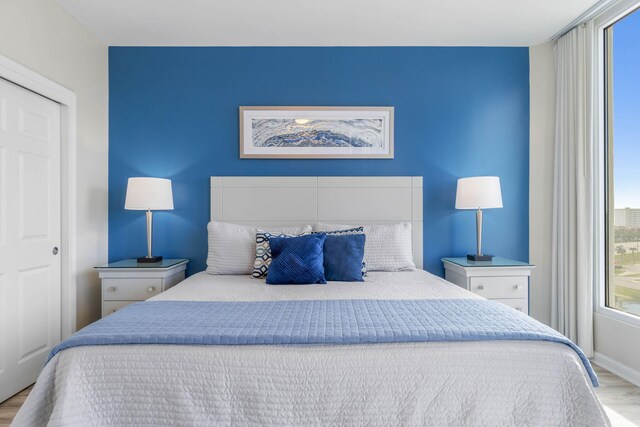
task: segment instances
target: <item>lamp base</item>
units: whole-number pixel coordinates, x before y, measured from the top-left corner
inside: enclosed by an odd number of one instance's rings
[[[137,263],[156,263],[162,261],[163,257],[161,256],[154,256],[150,257],[141,257],[137,258]]]
[[[468,260],[473,261],[491,261],[493,257],[493,255],[476,255],[468,254],[467,257]]]

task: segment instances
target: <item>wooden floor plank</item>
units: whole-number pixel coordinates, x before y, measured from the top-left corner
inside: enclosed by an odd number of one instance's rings
[[[640,426],[640,388],[637,387],[612,373],[594,364],[592,364],[599,378],[601,386],[595,389],[596,394],[603,405],[614,427]]]
[[[26,399],[31,390],[34,386],[29,386],[31,387],[26,388],[4,402],[0,403],[0,427],[8,427],[12,421],[18,411]]]

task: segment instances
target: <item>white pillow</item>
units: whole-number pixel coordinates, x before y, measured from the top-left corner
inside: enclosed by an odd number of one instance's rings
[[[413,261],[412,246],[412,230],[411,223],[397,223],[395,224],[386,224],[364,225],[364,232],[366,237],[365,244],[365,260],[368,271],[396,271],[415,270],[415,265]],[[339,224],[333,224],[319,223],[314,226],[314,231],[334,231],[348,228],[354,226]]]
[[[256,227],[223,222],[213,221],[208,223],[208,242],[207,273],[212,274],[224,274],[231,275],[252,274],[256,253]],[[286,227],[270,229],[275,234],[283,233],[290,234],[298,234],[311,231],[311,225]]]

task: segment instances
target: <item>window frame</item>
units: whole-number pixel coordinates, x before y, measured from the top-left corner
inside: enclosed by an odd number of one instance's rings
[[[609,231],[609,225],[613,220],[614,210],[609,189],[613,168],[611,162],[613,144],[609,144],[612,131],[607,116],[612,98],[608,95],[612,89],[611,81],[608,77],[611,73],[612,37],[607,37],[606,30],[617,22],[631,13],[636,12],[640,13],[640,2],[636,0],[624,0],[614,4],[594,19],[595,43],[594,51],[595,59],[592,63],[593,69],[592,74],[596,81],[595,102],[597,118],[595,125],[595,131],[597,146],[595,164],[595,172],[598,179],[594,201],[597,205],[595,214],[596,260],[595,270],[594,309],[596,313],[640,328],[640,316],[632,314],[607,306],[608,296],[609,254],[607,250],[610,241],[613,237]]]

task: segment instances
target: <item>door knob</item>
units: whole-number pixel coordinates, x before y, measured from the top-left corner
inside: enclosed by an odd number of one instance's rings
[[[59,251],[58,247],[53,247],[52,251],[53,255],[57,255]]]

